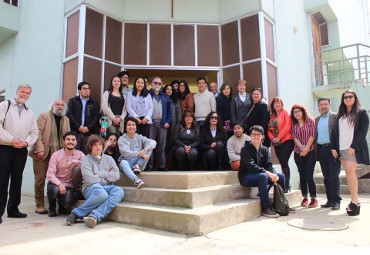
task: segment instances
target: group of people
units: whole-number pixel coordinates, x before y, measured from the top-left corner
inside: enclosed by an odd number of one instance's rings
[[[78,83],[78,96],[69,99],[68,104],[57,98],[49,111],[41,114],[36,121],[34,114],[25,104],[33,90],[28,84],[21,84],[17,89],[16,98],[0,103],[0,158],[2,162],[0,173],[0,224],[6,207],[8,217],[23,218],[28,216],[18,210],[21,194],[22,176],[27,156],[27,147],[32,147],[29,154],[33,159],[35,179],[35,191],[36,213],[43,214],[53,217],[59,214],[69,214],[65,221],[71,226],[79,219],[83,219],[87,227],[95,227],[124,197],[123,189],[112,184],[119,179],[119,171],[123,172],[138,189],[145,185],[140,173],[145,170],[165,171],[169,168],[180,170],[207,169],[212,170],[239,170],[240,184],[244,186],[259,186],[263,215],[270,217],[278,216],[271,207],[268,197],[267,184],[278,181],[287,193],[290,189],[290,169],[288,162],[292,152],[298,168],[303,199],[301,205],[307,207],[317,207],[316,190],[313,174],[315,163],[318,158],[324,175],[327,201],[322,207],[330,207],[334,210],[340,209],[339,183],[340,161],[345,169],[351,194],[351,202],[347,208],[348,215],[359,215],[358,186],[355,171],[358,163],[370,164],[366,138],[369,120],[366,111],[361,106],[354,91],[344,91],[338,114],[330,112],[330,98],[321,98],[319,102],[320,116],[313,120],[303,105],[293,105],[290,114],[285,109],[281,98],[273,98],[269,107],[260,88],[253,88],[250,94],[246,92],[246,80],[237,81],[237,94],[233,96],[230,84],[222,84],[219,93],[215,83],[208,84],[205,77],[197,77],[198,92],[192,94],[186,81],[174,81],[164,86],[160,77],[156,76],[151,79],[151,89],[147,90],[148,78],[141,76],[136,78],[131,89],[128,85],[129,73],[125,70],[112,78],[108,91],[104,92],[100,114],[98,105],[90,96],[90,84],[86,82]],[[270,145],[274,148],[282,170],[282,174],[276,172],[272,166],[269,151]],[[97,134],[101,115],[109,122],[103,138]],[[83,205],[70,211],[76,200],[83,196],[86,200]],[[46,177],[49,208],[45,208],[44,189]]]

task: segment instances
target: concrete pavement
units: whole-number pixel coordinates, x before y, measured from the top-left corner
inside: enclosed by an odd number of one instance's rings
[[[275,219],[261,217],[240,224],[215,231],[204,236],[196,237],[162,231],[136,226],[105,221],[98,225],[93,229],[87,228],[82,222],[68,227],[64,220],[65,216],[50,218],[45,215],[34,214],[34,198],[23,196],[20,210],[29,214],[26,219],[10,219],[3,215],[3,222],[0,226],[0,255],[17,254],[116,254],[245,254],[263,253],[272,254],[327,254],[331,252],[338,254],[370,254],[370,195],[360,195],[361,207],[361,215],[354,217],[350,217],[345,214],[345,207],[349,202],[349,196],[343,196],[341,211],[333,211],[329,209],[317,208],[311,209],[295,206],[297,213]],[[287,222],[295,219],[300,219],[308,226],[320,222],[324,225],[349,225],[348,229],[336,231],[307,230],[290,226]],[[318,203],[322,204],[326,201],[321,193]]]

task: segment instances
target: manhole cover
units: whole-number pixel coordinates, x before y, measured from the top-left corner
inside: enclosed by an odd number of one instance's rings
[[[338,222],[334,220],[316,218],[314,219],[295,219],[288,221],[288,225],[299,228],[311,230],[332,231],[344,230],[348,228],[349,226],[340,222]]]

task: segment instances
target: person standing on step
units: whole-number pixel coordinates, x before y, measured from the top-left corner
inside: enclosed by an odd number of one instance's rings
[[[103,153],[104,141],[102,138],[97,135],[91,135],[88,140],[87,145],[87,150],[89,154],[84,157],[81,164],[81,169],[83,180],[82,190],[86,200],[80,207],[73,209],[71,214],[65,219],[68,225],[73,225],[77,220],[82,218],[87,227],[92,228],[103,219],[121,202],[124,197],[124,192],[122,188],[114,185],[113,183],[119,180],[120,176],[118,168],[113,158],[110,156]]]
[[[369,117],[367,112],[361,105],[356,94],[353,90],[349,90],[342,93],[341,101],[332,134],[332,153],[335,159],[340,159],[342,165],[345,170],[346,175],[351,197],[351,201],[346,210],[349,216],[359,215],[360,211],[360,205],[358,197],[358,180],[356,174],[357,164],[364,164],[369,165],[369,152],[366,137],[369,126]]]
[[[274,170],[270,157],[269,149],[263,145],[262,142],[264,134],[264,129],[260,126],[256,125],[251,127],[249,131],[250,133],[251,141],[247,141],[241,151],[241,155],[240,168],[238,174],[240,184],[245,187],[258,187],[258,190],[261,201],[262,213],[263,216],[276,218],[280,216],[278,215],[271,206],[270,199],[269,201],[268,185],[274,182],[278,182],[283,188],[285,183],[285,178],[284,174],[278,173]]]
[[[202,76],[197,78],[198,92],[192,97],[194,97],[195,109],[195,116],[199,129],[202,130],[207,115],[212,111],[216,112],[216,101],[213,93],[207,90],[207,82],[205,77]]]
[[[140,174],[144,170],[151,155],[156,146],[157,142],[144,136],[136,133],[137,127],[137,120],[132,117],[127,117],[125,123],[125,128],[126,132],[119,138],[118,143],[119,150],[121,154],[119,161],[119,167],[121,171],[133,181],[135,187],[142,188],[144,184],[143,180],[136,175]]]
[[[167,171],[166,164],[166,155],[165,150],[167,138],[167,133],[169,129],[172,122],[172,117],[171,100],[165,93],[161,91],[162,85],[162,81],[160,77],[154,77],[151,82],[153,87],[148,91],[152,98],[153,106],[152,124],[150,127],[150,133],[149,138],[153,140],[157,141],[157,147],[154,153],[152,154],[147,166],[148,171],[154,170],[154,158],[156,157],[158,166],[157,171]]]
[[[22,177],[27,158],[27,147],[32,145],[36,142],[38,135],[38,128],[34,113],[25,105],[31,94],[32,88],[27,84],[22,84],[17,87],[16,97],[0,103],[0,189],[0,225],[2,222],[2,217],[7,205],[7,213],[8,218],[26,218],[27,214],[19,212],[19,207],[21,200]],[[9,201],[8,198],[8,189],[9,191]]]
[[[118,75],[119,79],[120,78],[122,86],[122,90],[125,96],[127,97],[128,95],[128,93],[133,91],[133,89],[129,87],[128,82],[129,84],[129,72],[126,70],[121,71]]]
[[[321,115],[315,118],[316,130],[315,140],[316,150],[316,158],[320,163],[321,168],[324,179],[325,190],[327,198],[327,202],[320,207],[327,208],[332,208],[332,210],[339,210],[340,208],[341,197],[340,196],[340,182],[339,178],[340,170],[340,162],[338,159],[334,158],[331,152],[331,133],[334,127],[336,117],[336,113],[331,112],[330,109],[331,109],[330,98],[325,97],[318,99],[318,107]]]
[[[238,94],[232,99],[231,104],[231,122],[233,126],[236,122],[240,123],[244,123],[244,120],[252,106],[253,102],[249,93],[246,93],[246,86],[247,82],[244,80],[240,80],[237,82],[237,86]]]
[[[64,142],[64,148],[53,153],[51,156],[46,175],[48,179],[47,190],[47,194],[49,205],[48,217],[53,217],[57,216],[56,207],[56,202],[58,198],[58,214],[66,214],[71,206],[76,202],[76,193],[81,183],[78,183],[78,187],[74,187],[74,183],[81,181],[79,177],[81,173],[81,161],[85,156],[83,152],[75,149],[77,142],[77,133],[70,131],[64,134],[62,138]]]
[[[35,187],[34,185],[36,208],[35,213],[44,214],[49,213],[45,207],[44,196],[45,180],[50,158],[53,153],[63,148],[63,135],[70,130],[70,123],[68,118],[66,115],[66,103],[61,99],[55,99],[50,111],[41,113],[37,121],[39,131],[39,135],[37,140],[29,154],[33,159],[33,166],[35,177]]]

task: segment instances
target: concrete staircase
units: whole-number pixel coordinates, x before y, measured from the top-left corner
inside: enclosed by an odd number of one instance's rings
[[[115,184],[123,187],[125,191],[125,198],[123,202],[119,204],[108,217],[109,220],[124,223],[154,228],[173,232],[177,232],[192,235],[202,235],[218,229],[240,223],[257,217],[261,215],[260,201],[257,196],[258,188],[245,188],[240,186],[237,177],[237,172],[233,171],[217,172],[197,172],[172,171],[168,172],[145,172],[140,175],[145,182],[145,187],[141,190],[134,188],[132,183],[126,176],[122,175],[120,180]],[[286,195],[291,205],[298,203],[301,199],[300,192],[294,191]]]
[[[370,166],[364,165],[358,165],[356,172],[357,178],[358,176],[359,189],[359,193],[370,193]],[[340,194],[350,194],[346,177],[344,170],[343,168],[340,174]],[[325,193],[324,178],[321,172],[314,175],[318,193]]]

